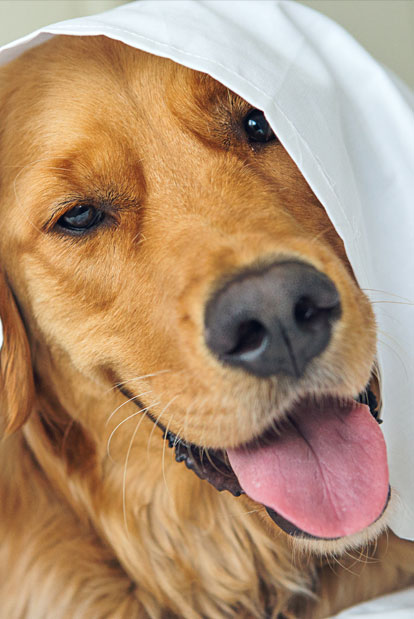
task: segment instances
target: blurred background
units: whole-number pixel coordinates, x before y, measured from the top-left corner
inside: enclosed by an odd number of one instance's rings
[[[390,68],[414,89],[414,0],[293,0],[319,11],[330,17],[343,26],[378,60]],[[66,19],[101,12],[125,3],[130,0],[0,0],[0,45],[9,42],[42,26]]]

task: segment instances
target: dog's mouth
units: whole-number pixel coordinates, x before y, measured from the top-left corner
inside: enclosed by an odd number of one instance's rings
[[[164,433],[170,447],[175,449],[175,457],[178,462],[183,462],[202,479],[207,481],[220,491],[226,490],[237,496],[244,494],[265,507],[269,515],[277,525],[291,535],[307,538],[338,539],[361,531],[376,521],[384,512],[390,496],[385,442],[379,424],[376,398],[369,389],[356,398],[344,401],[330,396],[319,400],[304,398],[292,408],[278,426],[274,425],[250,442],[234,449],[222,450],[207,450],[179,438],[170,431]]]

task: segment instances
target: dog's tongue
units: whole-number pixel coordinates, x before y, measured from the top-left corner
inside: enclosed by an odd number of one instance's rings
[[[388,471],[385,442],[378,424],[371,414],[368,406],[351,402],[342,406],[333,398],[320,405],[305,400],[294,410],[294,416],[289,426],[273,439],[270,444],[258,444],[227,451],[229,460],[242,488],[250,498],[269,507],[299,528],[311,535],[323,538],[335,538],[356,533],[372,523],[381,515],[388,497]]]

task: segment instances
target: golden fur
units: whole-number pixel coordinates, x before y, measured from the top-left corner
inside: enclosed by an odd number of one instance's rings
[[[4,322],[5,344],[1,354],[1,416],[5,436],[0,447],[0,609],[7,619],[117,618],[262,618],[266,616],[325,617],[349,605],[414,582],[413,545],[395,538],[386,528],[387,514],[364,533],[338,542],[312,541],[300,544],[278,529],[258,504],[217,491],[174,460],[159,428],[114,386],[119,383],[145,403],[164,426],[188,440],[208,448],[235,446],[266,428],[271,410],[284,410],[299,394],[326,392],[348,397],[362,390],[371,376],[375,353],[375,324],[369,302],[356,284],[342,244],[319,203],[280,143],[254,149],[242,135],[242,120],[251,106],[209,77],[101,37],[79,38],[57,37],[24,55],[0,71],[0,266],[0,314]],[[270,262],[281,255],[305,259],[333,279],[342,297],[343,311],[329,346],[297,384],[276,378],[260,380],[221,366],[209,352],[203,341],[203,310],[216,283],[248,264]],[[106,205],[109,221],[87,236],[75,238],[59,233],[54,225],[62,214],[85,200]]]

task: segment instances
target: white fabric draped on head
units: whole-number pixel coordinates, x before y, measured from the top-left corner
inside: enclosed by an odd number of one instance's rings
[[[348,257],[361,286],[374,303],[379,332],[378,359],[382,377],[383,429],[387,443],[392,488],[398,499],[391,526],[399,536],[414,540],[414,485],[411,480],[414,467],[414,416],[412,412],[414,397],[413,348],[414,248],[414,125],[409,91],[371,58],[344,30],[322,15],[295,2],[285,1],[205,0],[185,2],[172,0],[140,0],[96,16],[69,20],[39,30],[0,49],[0,63],[7,63],[27,49],[57,34],[85,36],[104,35],[209,74],[264,111],[274,130],[324,206],[335,228],[344,241]]]

